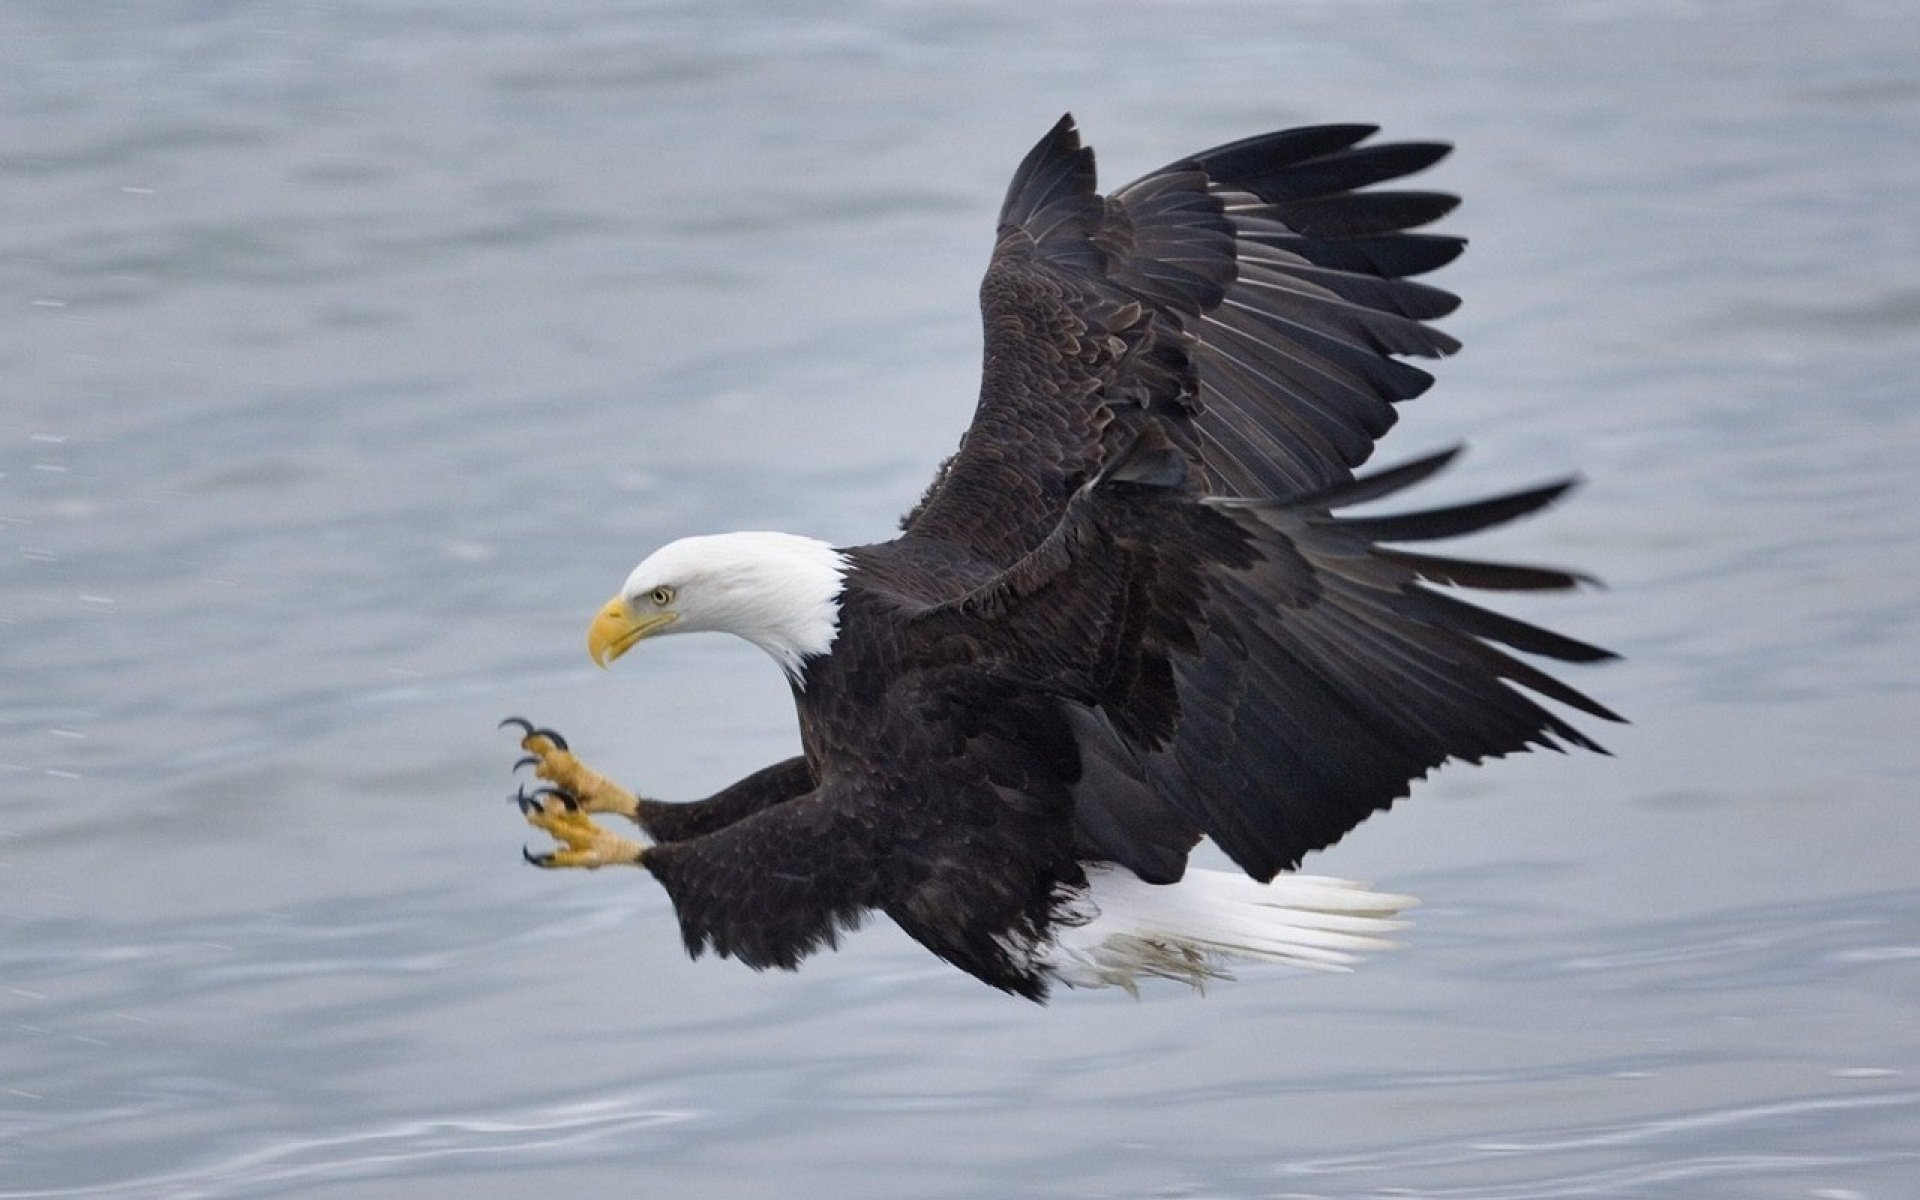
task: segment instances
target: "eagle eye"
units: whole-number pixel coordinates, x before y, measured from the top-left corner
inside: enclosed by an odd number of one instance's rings
[[[664,608],[670,604],[674,597],[674,591],[671,587],[661,586],[652,590],[649,594],[649,598],[656,607]]]

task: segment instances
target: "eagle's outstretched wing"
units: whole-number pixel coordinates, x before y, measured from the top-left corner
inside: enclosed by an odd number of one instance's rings
[[[1189,454],[1209,490],[1228,495],[1292,496],[1344,482],[1394,420],[1393,403],[1424,391],[1431,377],[1394,356],[1449,354],[1457,343],[1422,322],[1453,310],[1456,297],[1408,279],[1454,258],[1462,240],[1405,232],[1451,210],[1455,198],[1430,192],[1359,190],[1424,168],[1448,151],[1434,143],[1359,144],[1375,130],[1363,125],[1319,126],[1249,138],[1169,165],[1103,198],[1095,190],[1094,160],[1067,116],[1030,152],[1013,177],[1000,217],[997,243],[981,289],[985,342],[981,393],[971,428],[903,528],[958,545],[1003,567],[1034,547],[1057,523],[1071,494],[1138,430],[1138,417],[1154,413]]]
[[[1446,454],[1358,479],[1352,473],[1395,419],[1394,402],[1420,394],[1432,380],[1398,356],[1449,354],[1457,343],[1423,323],[1454,308],[1453,295],[1408,279],[1452,259],[1461,240],[1406,231],[1445,214],[1456,201],[1434,192],[1362,190],[1433,164],[1447,149],[1431,142],[1361,146],[1372,126],[1321,126],[1253,137],[1176,162],[1102,199],[1094,190],[1093,159],[1066,118],[1023,161],[1010,188],[982,293],[987,353],[974,423],[905,529],[961,547],[1000,569],[994,581],[925,615],[928,622],[990,618],[1008,671],[1081,704],[1080,737],[1149,788],[1159,807],[1132,790],[1122,812],[1094,788],[1077,798],[1079,825],[1103,853],[1154,879],[1178,874],[1188,839],[1206,833],[1262,880],[1339,837],[1447,758],[1475,760],[1537,746],[1594,744],[1536,699],[1543,696],[1607,720],[1613,713],[1508,651],[1586,663],[1608,652],[1457,600],[1432,585],[1524,590],[1574,586],[1573,573],[1439,558],[1392,545],[1477,531],[1545,506],[1565,485],[1399,517],[1349,518],[1335,510],[1400,491],[1438,470]]]
[[[1609,709],[1510,652],[1581,664],[1613,657],[1608,651],[1452,597],[1434,584],[1500,590],[1572,588],[1584,578],[1563,570],[1440,557],[1395,546],[1472,533],[1536,511],[1565,493],[1565,482],[1459,505],[1385,516],[1349,517],[1335,510],[1394,494],[1430,476],[1454,456],[1439,454],[1289,500],[1225,500],[1199,495],[1156,427],[1140,437],[1073,498],[1047,538],[995,578],[917,617],[929,636],[970,636],[999,656],[993,668],[1075,703],[1104,721],[1165,810],[1143,815],[1137,794],[1129,812],[1102,819],[1104,792],[1080,789],[1077,825],[1102,837],[1099,852],[1152,879],[1177,875],[1185,847],[1163,845],[1169,819],[1209,835],[1252,876],[1268,880],[1406,794],[1411,781],[1451,758],[1475,761],[1536,747],[1600,747],[1537,700],[1542,696],[1603,720],[1619,720]]]

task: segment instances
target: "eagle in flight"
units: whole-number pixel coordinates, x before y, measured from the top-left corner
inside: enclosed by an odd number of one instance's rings
[[[1380,515],[1344,511],[1403,492],[1446,466],[1454,451],[1355,474],[1429,375],[1401,358],[1450,354],[1458,342],[1426,323],[1455,309],[1456,296],[1412,279],[1457,257],[1464,240],[1417,231],[1457,203],[1440,192],[1372,188],[1432,165],[1449,147],[1425,142],[1366,144],[1373,126],[1327,124],[1260,135],[1184,158],[1104,196],[1070,115],[1037,144],[1014,172],[983,284],[984,374],[972,425],[892,540],[851,548],[772,531],[683,538],[644,558],[590,624],[588,650],[604,666],[650,637],[714,630],[748,639],[782,666],[795,698],[803,750],[703,800],[673,804],[639,796],[583,764],[560,734],[510,717],[543,788],[517,796],[524,818],[556,842],[528,860],[545,868],[639,867],[669,893],[688,950],[790,969],[877,909],[937,956],[1001,990],[1043,1001],[1051,984],[1132,986],[1144,976],[1203,983],[1238,958],[1340,968],[1387,941],[1408,898],[1290,872],[1450,758],[1474,762],[1539,746],[1600,748],[1542,701],[1612,721],[1615,713],[1514,653],[1575,664],[1611,658],[1605,650],[1461,600],[1451,589],[1569,589],[1586,578],[1566,570],[1458,559],[1407,547],[1496,526],[1549,505],[1569,481],[1460,504]],[[1188,869],[1201,839],[1209,837],[1240,871]],[[617,836],[595,814],[630,819],[646,840]]]

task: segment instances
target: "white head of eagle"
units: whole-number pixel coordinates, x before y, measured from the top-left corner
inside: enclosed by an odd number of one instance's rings
[[[846,558],[824,541],[776,532],[751,531],[679,539],[654,552],[636,566],[619,592],[604,606],[590,627],[588,645],[594,661],[604,667],[645,638],[671,633],[722,632],[737,635],[766,651],[799,684],[806,659],[829,652],[838,631],[839,600],[847,567]]]

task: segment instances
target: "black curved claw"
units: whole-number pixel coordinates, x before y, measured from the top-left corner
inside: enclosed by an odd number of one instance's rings
[[[561,789],[549,786],[536,789],[532,795],[536,798],[543,798],[547,796],[552,796],[559,800],[563,807],[570,812],[577,812],[579,808],[578,800],[569,793]]]
[[[534,855],[527,847],[523,846],[522,854],[525,861],[533,866],[549,870],[553,865],[553,854]]]
[[[559,733],[549,728],[535,726],[525,718],[517,716],[510,716],[500,722],[497,728],[505,728],[509,726],[518,726],[522,731],[522,740],[536,736],[548,739],[558,750],[570,752],[570,747],[566,739]]]
[[[540,760],[537,756],[532,755],[528,755],[519,759],[513,764],[512,771],[516,773],[524,767],[530,766],[537,766]]]
[[[522,785],[513,796],[509,797],[510,802],[515,802],[523,814],[540,810],[539,802],[527,794]]]

